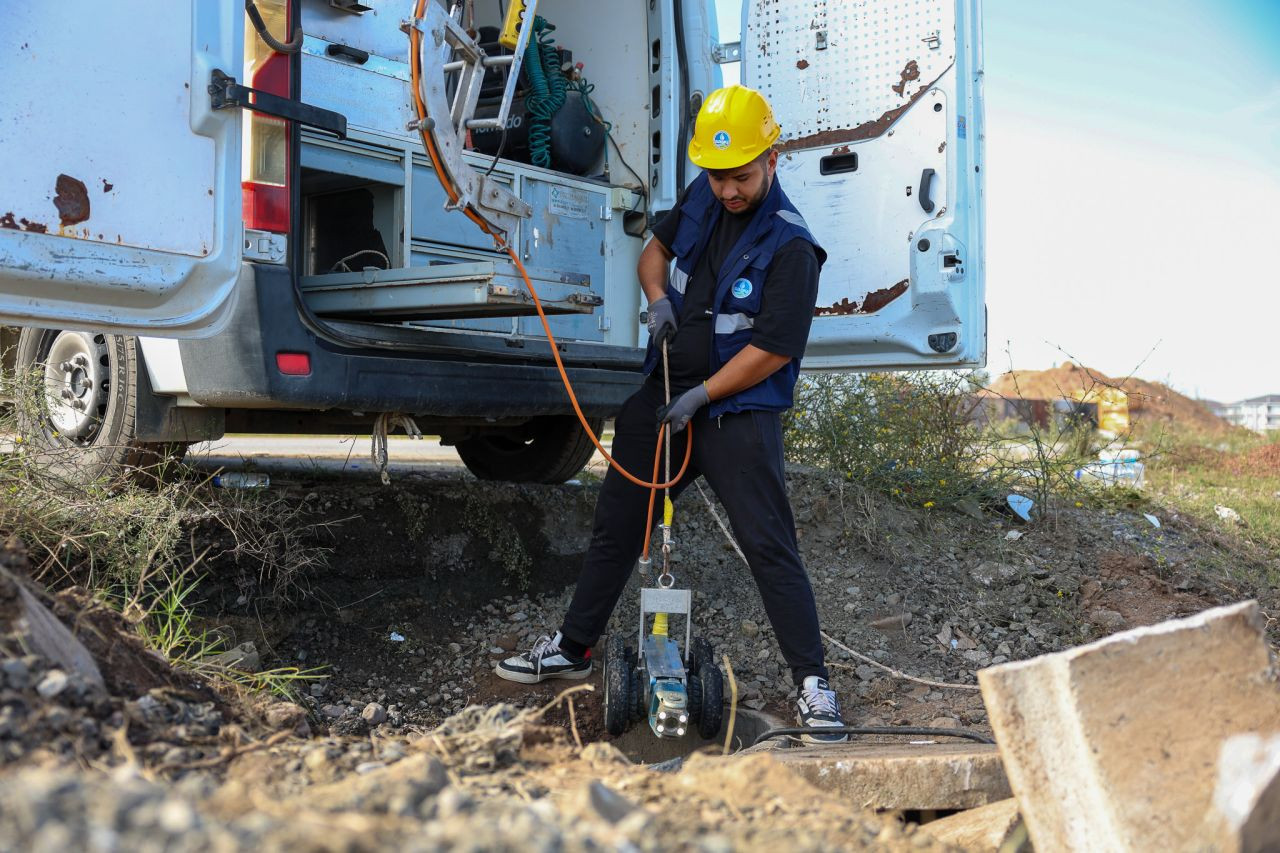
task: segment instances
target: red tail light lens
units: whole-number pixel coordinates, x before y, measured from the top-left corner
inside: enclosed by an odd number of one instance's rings
[[[249,111],[246,115],[242,154],[242,210],[245,228],[281,233],[290,231],[288,121]],[[290,56],[272,51],[257,35],[252,26],[246,23],[246,60],[245,79],[250,87],[283,97],[290,96]],[[290,24],[288,11],[283,1],[259,0],[259,7],[268,26],[274,31],[288,32]]]

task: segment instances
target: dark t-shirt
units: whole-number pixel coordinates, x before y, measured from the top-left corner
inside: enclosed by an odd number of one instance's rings
[[[719,220],[687,284],[676,334],[669,346],[670,371],[673,394],[689,389],[709,378],[713,332],[711,321],[716,281],[727,255],[750,224],[753,213],[737,214],[721,211]],[[816,303],[820,267],[812,243],[798,238],[783,245],[771,261],[765,279],[760,313],[755,319],[752,345],[772,353],[797,358],[803,356]],[[653,236],[669,250],[675,239],[681,209],[678,205],[653,227]],[[661,382],[660,366],[654,373],[654,378]]]

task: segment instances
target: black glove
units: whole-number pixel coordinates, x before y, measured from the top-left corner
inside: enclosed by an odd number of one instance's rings
[[[678,324],[673,307],[666,296],[651,303],[647,311],[647,328],[654,345],[660,348],[664,342],[668,342],[674,337]]]
[[[682,394],[671,402],[659,408],[657,414],[659,424],[670,423],[673,434],[682,431],[697,411],[711,401],[705,383],[701,383],[692,389]]]

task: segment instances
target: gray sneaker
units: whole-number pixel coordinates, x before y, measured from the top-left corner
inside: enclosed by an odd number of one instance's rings
[[[554,637],[541,636],[530,651],[510,657],[498,663],[494,672],[500,677],[510,681],[532,684],[551,679],[567,679],[580,680],[589,677],[592,671],[592,664],[589,654],[583,658],[576,658],[560,649],[561,635],[558,631]]]
[[[827,680],[817,676],[807,676],[798,691],[797,712],[799,724],[803,727],[813,729],[815,733],[803,735],[801,739],[806,743],[821,744],[841,743],[847,741],[849,735],[842,733],[821,734],[821,728],[826,727],[840,727],[845,725],[842,718],[836,693],[830,689]]]

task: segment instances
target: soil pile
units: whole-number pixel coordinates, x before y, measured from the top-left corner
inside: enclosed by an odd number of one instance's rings
[[[296,706],[273,702],[265,711],[250,697],[226,696],[147,651],[120,617],[75,590],[49,595],[27,579],[20,549],[0,552],[0,803],[0,849],[448,850],[581,851],[610,849],[727,851],[736,849],[857,850],[950,850],[913,826],[859,809],[821,792],[762,754],[738,760],[694,755],[679,772],[663,773],[634,764],[608,744],[575,745],[566,728],[542,724],[544,708],[522,711],[508,704],[468,707],[431,729],[397,726],[384,714],[364,714],[361,733],[313,739]]]
[[[244,735],[236,714],[212,688],[145,649],[134,631],[114,612],[93,601],[82,589],[72,588],[50,596],[26,579],[26,560],[20,548],[12,544],[0,552],[0,682],[0,762],[7,764],[41,764],[71,760],[109,765],[128,760],[142,760],[155,765],[179,764],[217,754],[228,738]]]
[[[280,483],[281,492],[312,507],[315,521],[361,516],[345,526],[331,568],[310,580],[323,594],[277,612],[235,587],[204,590],[218,623],[238,625],[235,641],[253,639],[267,664],[327,665],[327,680],[310,686],[305,701],[319,726],[353,733],[367,728],[363,714],[371,702],[386,710],[388,729],[432,726],[470,704],[510,703],[525,707],[550,701],[557,685],[521,686],[494,677],[493,664],[559,628],[588,542],[597,485],[499,487],[455,473],[379,486],[375,481]],[[979,667],[1054,651],[1112,632],[1247,597],[1252,591],[1224,590],[1213,579],[1213,567],[1237,558],[1192,525],[1156,508],[1163,527],[1156,529],[1138,511],[1063,507],[1050,523],[1021,527],[1006,516],[968,516],[904,506],[814,470],[791,469],[788,479],[802,552],[816,595],[822,626],[833,638],[884,665],[931,680],[973,685]],[[794,719],[794,687],[753,581],[694,487],[676,501],[674,570],[678,586],[694,590],[694,629],[732,662],[743,706]],[[977,693],[913,685],[829,644],[834,684],[851,722],[985,727],[986,715]],[[639,578],[631,577],[609,628],[635,645]],[[602,737],[598,694],[581,700],[577,720],[584,738]],[[468,526],[450,507],[490,507]],[[1143,588],[1151,607],[1131,608],[1128,588]],[[1127,560],[1128,574],[1111,571],[1117,560]]]
[[[381,760],[352,763],[365,740],[330,741],[303,749],[290,742],[234,761],[221,778],[199,771],[166,782],[132,765],[104,774],[40,768],[0,776],[0,839],[15,849],[177,849],[482,851],[729,850],[952,850],[915,826],[901,827],[894,818],[860,811],[805,782],[763,754],[734,759],[693,756],[679,773],[666,774],[633,765],[608,745],[570,746],[564,731],[539,725],[535,715],[502,705],[466,711],[432,731],[383,747]]]
[[[20,558],[9,552],[0,579],[0,751],[0,849],[420,849],[521,850],[942,849],[927,832],[830,797],[754,752],[730,760],[696,755],[672,774],[631,763],[602,733],[598,668],[589,683],[598,690],[556,702],[559,685],[517,686],[493,677],[493,662],[557,627],[587,546],[597,485],[502,487],[452,472],[380,486],[375,480],[273,479],[273,489],[311,524],[342,520],[331,566],[309,578],[310,596],[274,607],[213,560],[201,592],[210,624],[236,628],[232,643],[251,644],[264,665],[326,666],[327,679],[292,703],[246,704],[155,658],[118,617],[74,590],[48,596],[23,579]],[[916,676],[971,685],[978,667],[1057,650],[1100,635],[1261,593],[1264,609],[1276,609],[1275,591],[1222,587],[1214,567],[1242,562],[1227,544],[1163,509],[1158,529],[1135,511],[1060,508],[1048,522],[1021,527],[1005,516],[972,516],[904,507],[818,471],[793,469],[788,477],[799,537],[826,632],[874,661]],[[791,718],[793,688],[753,583],[695,488],[676,502],[677,583],[695,591],[695,629],[732,661],[742,704]],[[989,730],[978,694],[907,682],[833,647],[827,650],[847,721],[865,724],[916,724]],[[35,649],[28,598],[34,596],[84,653]],[[632,638],[636,630],[636,578],[632,578],[610,629]],[[71,664],[88,656],[99,679]]]
[[[1226,467],[1233,473],[1261,476],[1280,476],[1280,442],[1272,442],[1259,446],[1239,456],[1231,457]]]
[[[1171,425],[1209,435],[1220,436],[1239,429],[1213,413],[1202,403],[1185,396],[1162,384],[1132,377],[1118,379],[1110,377],[1096,370],[1069,362],[1044,371],[1026,370],[1012,371],[997,378],[989,386],[991,391],[1011,399],[1075,399],[1079,393],[1108,387],[1119,388],[1127,393],[1131,419],[1146,429],[1159,424]]]

